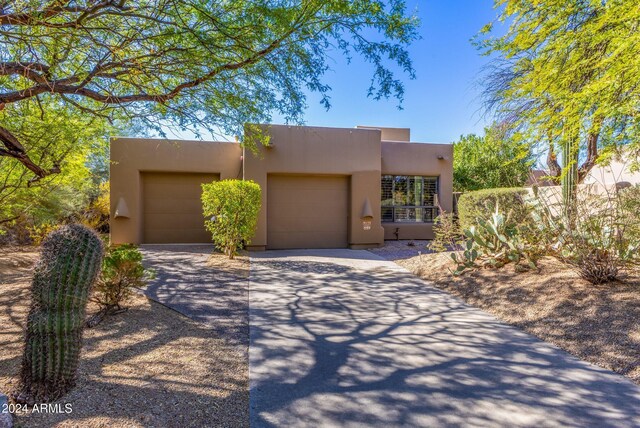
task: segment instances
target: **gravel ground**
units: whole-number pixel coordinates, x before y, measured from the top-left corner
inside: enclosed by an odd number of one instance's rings
[[[384,246],[379,248],[371,249],[369,251],[384,258],[384,259],[393,261],[412,258],[419,255],[420,253],[425,254],[432,253],[432,251],[428,248],[429,240],[389,240],[384,242]]]
[[[555,259],[547,257],[541,261],[539,271],[517,273],[510,264],[500,270],[487,269],[474,271],[460,276],[453,276],[450,271],[454,266],[449,253],[436,253],[400,260],[396,262],[441,289],[460,297],[468,303],[493,314],[500,319],[557,346],[582,359],[619,373],[640,385],[640,274],[627,276],[622,282],[595,286],[583,280],[573,271]]]
[[[168,308],[137,294],[129,304],[129,311],[106,319],[99,326],[85,331],[77,387],[57,403],[72,405],[72,413],[26,413],[17,415],[16,422],[19,427],[136,427],[163,426],[186,427],[219,426],[248,426],[248,363],[244,354],[227,341],[218,337],[213,330],[191,320]],[[0,256],[0,392],[9,393],[16,387],[22,349],[23,332],[29,303],[28,290],[30,272],[37,253],[30,251],[5,251]],[[97,308],[90,306],[89,313]]]

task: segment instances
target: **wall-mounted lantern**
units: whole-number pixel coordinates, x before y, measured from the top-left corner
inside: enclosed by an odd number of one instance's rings
[[[123,197],[120,197],[118,201],[114,215],[114,218],[129,218],[130,216],[128,207]]]
[[[370,202],[368,198],[366,198],[364,203],[363,206],[361,217],[363,228],[363,230],[371,230],[373,218],[373,213]]]

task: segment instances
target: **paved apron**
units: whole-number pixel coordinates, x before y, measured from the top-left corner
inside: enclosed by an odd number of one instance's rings
[[[486,313],[432,287],[395,264],[365,251],[339,250],[301,250],[253,253],[250,280],[250,384],[251,422],[254,427],[385,426],[591,426],[640,427],[640,388],[621,376],[578,360],[561,350],[500,322]]]
[[[236,346],[246,354],[248,343],[248,292],[247,279],[232,271],[225,271],[208,267],[208,261],[214,249],[213,245],[200,244],[176,245],[143,245],[141,249],[144,255],[144,262],[146,267],[153,269],[155,277],[143,291],[148,297],[194,320],[205,324],[215,331],[217,335],[223,337]]]

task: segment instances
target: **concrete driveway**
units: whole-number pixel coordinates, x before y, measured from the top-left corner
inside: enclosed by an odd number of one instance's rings
[[[554,347],[511,327],[447,294],[430,287],[407,271],[366,251],[336,250],[302,250],[255,253],[252,258],[250,284],[250,380],[251,424],[256,427],[381,426],[598,426],[625,427],[640,426],[640,388],[621,376],[581,361]]]
[[[153,269],[155,277],[143,291],[150,298],[194,320],[205,324],[215,331],[217,335],[226,339],[231,343],[238,345],[246,355],[248,343],[248,282],[246,277],[239,276],[233,271],[216,269],[208,265],[208,261],[214,250],[214,246],[205,244],[173,245],[156,245],[148,244],[141,246],[145,267]]]

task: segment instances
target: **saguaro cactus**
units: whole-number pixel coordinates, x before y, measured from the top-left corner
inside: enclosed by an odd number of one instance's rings
[[[17,402],[30,404],[55,400],[68,392],[75,384],[77,364],[79,359],[86,307],[90,290],[100,271],[103,254],[103,247],[100,239],[96,233],[84,226],[75,224],[65,226],[51,233],[43,242],[40,259],[36,265],[31,290],[31,305],[28,317],[25,345],[21,371],[21,386],[14,394],[14,398]]]

